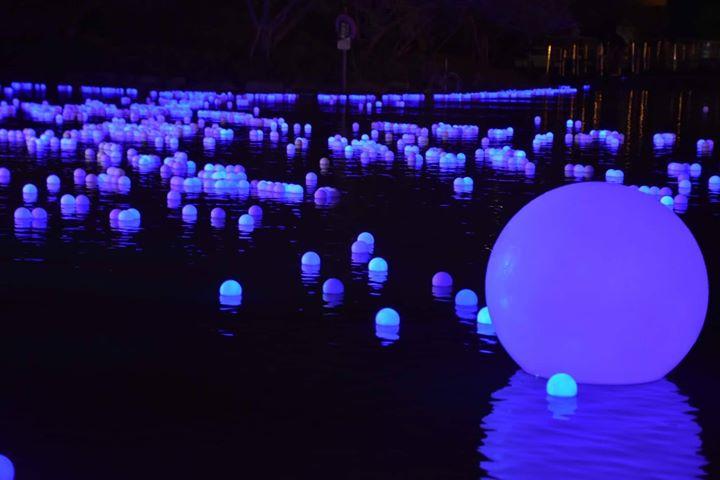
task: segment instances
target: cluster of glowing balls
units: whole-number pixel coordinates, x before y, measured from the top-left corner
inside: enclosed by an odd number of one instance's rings
[[[533,200],[520,210],[503,229],[493,248],[486,272],[486,298],[499,339],[512,358],[527,372],[548,378],[559,372],[565,372],[581,383],[632,384],[660,379],[679,363],[695,342],[704,322],[708,299],[708,278],[702,254],[692,234],[679,218],[656,201],[632,188],[600,182],[566,185],[550,191]],[[683,281],[667,282],[668,271]]]

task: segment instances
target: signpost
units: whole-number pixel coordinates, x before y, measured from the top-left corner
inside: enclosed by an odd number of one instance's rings
[[[348,14],[341,14],[337,16],[335,23],[336,31],[338,36],[337,43],[337,47],[342,53],[342,92],[345,93],[347,86],[347,53],[351,46],[351,42],[357,35],[357,28],[354,20]]]

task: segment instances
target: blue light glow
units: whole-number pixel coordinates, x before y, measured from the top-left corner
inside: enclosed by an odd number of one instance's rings
[[[573,397],[577,396],[578,387],[576,382],[570,375],[563,373],[556,373],[549,378],[546,385],[546,391],[548,395],[556,397]]]
[[[377,312],[375,319],[376,325],[389,326],[396,326],[400,324],[400,317],[397,311],[391,308],[386,307]]]
[[[708,278],[702,254],[692,234],[680,219],[651,196],[641,194],[634,188],[600,182],[567,185],[550,191],[533,200],[517,213],[504,228],[493,248],[486,274],[486,298],[499,339],[512,358],[527,372],[547,378],[558,372],[567,372],[580,383],[625,384],[648,382],[661,378],[679,363],[695,342],[705,319],[708,299]],[[603,292],[601,302],[587,301],[599,291]],[[667,282],[668,270],[683,282]]]

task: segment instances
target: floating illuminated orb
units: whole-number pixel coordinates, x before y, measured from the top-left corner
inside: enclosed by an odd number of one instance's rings
[[[577,396],[577,391],[578,389],[576,381],[570,375],[563,373],[556,373],[549,378],[546,385],[546,391],[548,395],[555,397],[573,397]]]
[[[377,312],[375,319],[377,325],[386,326],[398,326],[400,323],[400,317],[397,311],[391,308],[386,307]]]
[[[525,371],[547,378],[558,372],[566,372],[579,383],[630,384],[653,381],[663,377],[682,360],[697,339],[705,318],[708,299],[708,278],[702,254],[692,234],[678,216],[651,197],[629,187],[597,182],[562,186],[542,195],[528,204],[510,220],[494,245],[486,272],[486,298],[499,339],[508,352]],[[678,281],[668,281],[666,272],[671,272]]]
[[[14,480],[15,476],[15,471],[14,466],[11,460],[7,457],[3,455],[0,455],[0,480]]]

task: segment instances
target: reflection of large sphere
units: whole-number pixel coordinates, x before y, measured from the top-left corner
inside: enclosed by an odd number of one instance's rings
[[[570,374],[580,383],[623,384],[647,382],[661,378],[679,363],[695,342],[704,322],[708,298],[708,280],[702,254],[692,234],[680,219],[655,198],[625,186],[591,182],[565,186],[543,194],[520,210],[504,228],[493,248],[486,274],[487,303],[501,343],[516,362],[529,373],[547,377],[559,372]]]
[[[509,385],[492,394],[492,411],[481,421],[485,436],[478,450],[485,457],[481,464],[488,478],[507,479],[580,479],[586,480],[639,479],[673,480],[705,477],[703,468],[707,463],[701,452],[701,429],[696,421],[693,409],[675,385],[667,380],[632,386],[614,387],[594,385],[584,386],[577,399],[545,400],[545,382],[519,371],[510,380]]]

